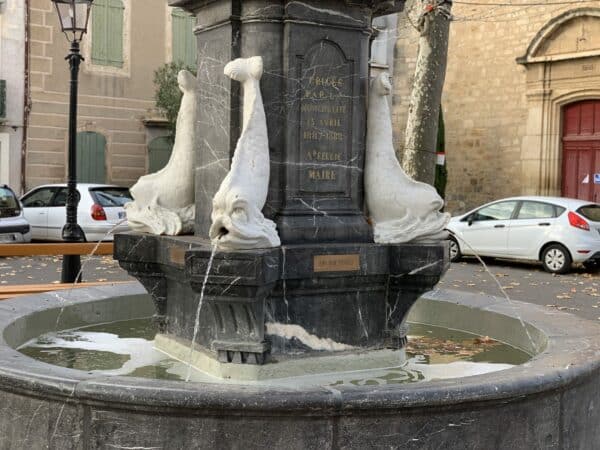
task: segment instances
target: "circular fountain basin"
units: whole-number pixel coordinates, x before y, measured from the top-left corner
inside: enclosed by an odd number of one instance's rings
[[[140,285],[133,283],[24,297],[0,303],[0,447],[19,448],[289,448],[438,448],[453,449],[476,448],[593,448],[600,440],[600,325],[570,315],[519,302],[508,303],[505,299],[441,290],[433,291],[418,301],[408,320],[489,336],[535,355],[530,361],[507,370],[481,375],[421,383],[372,386],[292,387],[262,385],[199,383],[102,375],[45,364],[23,355],[14,349],[33,338],[50,331],[152,315],[153,303]]]

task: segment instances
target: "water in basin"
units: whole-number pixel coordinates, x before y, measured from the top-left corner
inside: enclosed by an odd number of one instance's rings
[[[363,371],[342,372],[271,380],[267,382],[271,385],[292,386],[329,386],[342,384],[369,385],[408,383],[474,375],[501,370],[526,362],[531,356],[523,351],[492,339],[460,331],[420,324],[411,324],[407,354],[408,360],[397,367],[380,368]],[[186,380],[188,366],[154,349],[153,342],[156,331],[149,318],[144,318],[96,325],[44,334],[26,343],[18,349],[21,353],[46,363],[102,375],[116,375],[176,380]],[[191,381],[229,383],[240,382],[215,378],[193,369]],[[258,384],[264,382],[243,382]]]

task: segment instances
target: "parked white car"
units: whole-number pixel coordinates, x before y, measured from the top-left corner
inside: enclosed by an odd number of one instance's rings
[[[451,260],[456,261],[463,255],[475,255],[535,261],[540,261],[546,271],[553,273],[566,273],[573,263],[582,263],[588,267],[595,266],[600,260],[600,204],[574,199],[556,197],[524,196],[502,199],[489,203],[460,216],[451,219],[446,229],[452,232],[450,239]]]
[[[77,220],[85,235],[86,241],[112,241],[114,233],[129,231],[123,204],[132,201],[128,188],[112,185],[77,183],[77,189],[79,197]],[[66,222],[66,208],[67,188],[65,183],[39,186],[26,193],[21,199],[24,213],[31,226],[32,239],[58,241],[62,241],[62,230]]]
[[[25,243],[31,241],[31,236],[30,225],[24,216],[21,205],[17,197],[8,185],[0,184],[0,243]]]

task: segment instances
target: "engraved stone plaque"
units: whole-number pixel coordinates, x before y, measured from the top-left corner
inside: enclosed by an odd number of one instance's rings
[[[340,254],[338,255],[315,255],[313,259],[313,272],[335,272],[360,271],[360,254]]]
[[[299,191],[304,194],[327,194],[350,195],[350,185],[351,179],[350,168],[353,80],[351,62],[347,61],[341,49],[334,42],[322,40],[309,49],[303,59],[301,66],[301,85],[302,95],[300,105],[299,159],[300,163],[298,167]]]

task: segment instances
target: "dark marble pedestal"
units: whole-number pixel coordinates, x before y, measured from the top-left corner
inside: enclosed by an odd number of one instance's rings
[[[115,238],[115,257],[129,273],[140,280],[152,296],[156,306],[156,318],[163,333],[191,344],[197,311],[201,298],[203,302],[195,344],[223,363],[263,364],[271,357],[287,353],[323,354],[322,350],[316,351],[297,339],[266,335],[266,324],[298,325],[310,335],[361,349],[401,348],[405,344],[406,334],[403,323],[408,311],[421,294],[431,289],[449,266],[447,243],[390,245],[362,244],[294,245],[271,249],[239,251],[216,251],[207,277],[212,248],[209,242],[193,237],[161,237],[144,234],[128,233],[119,235]]]
[[[195,236],[171,238],[127,233],[116,237],[115,256],[123,267],[142,282],[156,302],[156,317],[164,336],[171,336],[178,342],[194,343],[221,363],[262,364],[278,355],[316,353],[315,346],[304,341],[324,338],[345,348],[371,349],[402,348],[407,336],[402,322],[411,306],[422,293],[432,288],[449,265],[446,243],[411,245],[374,245],[372,229],[365,214],[363,169],[365,158],[369,53],[373,16],[401,10],[405,2],[382,0],[170,0],[170,5],[181,7],[196,16],[195,32],[198,44],[198,102]],[[282,246],[274,249],[219,252],[212,259],[208,233],[211,223],[212,200],[226,174],[239,136],[242,101],[241,84],[223,75],[224,66],[237,57],[262,56],[264,69],[260,84],[267,124],[270,159],[269,192],[262,212],[276,223]],[[202,312],[195,327],[196,311],[202,301]],[[302,340],[295,331],[311,338]]]

